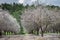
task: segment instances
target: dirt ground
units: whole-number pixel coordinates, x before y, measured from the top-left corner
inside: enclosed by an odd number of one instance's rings
[[[0,38],[0,40],[60,40],[60,35],[56,35],[55,33],[55,35],[51,34],[51,36],[49,33],[48,35],[44,35],[44,37],[42,37],[39,35],[40,36],[34,35],[12,35],[4,36],[4,38]]]

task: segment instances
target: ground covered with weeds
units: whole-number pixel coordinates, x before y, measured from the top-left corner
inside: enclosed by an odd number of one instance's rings
[[[41,37],[41,35],[36,36],[38,35],[27,34],[25,35],[8,35],[6,36],[2,35],[5,37],[1,38],[0,39],[1,40],[60,40],[60,34],[44,34],[44,37]]]

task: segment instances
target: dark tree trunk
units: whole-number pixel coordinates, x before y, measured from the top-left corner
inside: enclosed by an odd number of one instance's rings
[[[2,32],[0,30],[0,35],[2,35]]]
[[[37,35],[39,35],[39,28],[37,28]]]
[[[41,28],[41,35],[43,38],[43,32],[44,34],[42,27]]]
[[[2,36],[2,31],[0,31],[0,39]]]
[[[32,29],[29,33],[29,34],[33,34],[33,30]]]

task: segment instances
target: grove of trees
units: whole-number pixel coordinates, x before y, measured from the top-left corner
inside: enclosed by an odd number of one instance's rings
[[[42,37],[43,35],[43,33],[46,32],[60,32],[60,28],[59,30],[60,26],[59,28],[60,24],[60,7],[52,5],[53,6],[46,5],[48,6],[41,6],[43,5],[36,6],[32,5],[30,6],[28,5],[24,6],[23,4],[19,4],[15,3],[11,4],[3,3],[5,4],[1,4],[0,7],[1,8],[4,10],[5,10],[9,11],[12,16],[17,19],[18,22],[21,28],[20,29],[19,35],[20,34],[25,34],[24,31],[24,30],[28,33],[32,33],[33,35],[33,31],[35,33],[36,31],[37,36],[40,32]]]
[[[60,10],[55,9],[55,10],[52,10],[52,9],[49,10],[49,9],[44,6],[38,6],[38,7],[36,7],[35,9],[30,9],[29,7],[28,9],[25,10],[24,13],[21,15],[22,20],[21,20],[22,22],[21,21],[23,28],[26,28],[26,30],[28,33],[32,33],[33,30],[36,30],[38,35],[39,34],[39,30],[40,30],[41,36],[43,36],[43,33],[46,32],[49,30],[49,32],[57,32],[58,30],[60,30],[59,28],[56,29],[57,24],[60,24]],[[55,31],[55,29],[57,30]],[[58,11],[58,12],[57,12]],[[59,27],[59,26],[58,26]],[[50,28],[51,27],[51,28]],[[47,29],[48,29],[48,30]],[[50,29],[50,30],[49,30]],[[52,30],[52,31],[51,31]]]

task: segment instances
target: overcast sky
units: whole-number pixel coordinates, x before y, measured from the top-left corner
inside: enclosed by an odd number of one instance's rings
[[[34,3],[36,0],[0,0],[0,4],[3,3],[14,3],[12,2],[19,3],[30,4]],[[41,2],[39,3],[49,4],[56,5],[60,6],[60,0],[37,0]]]

